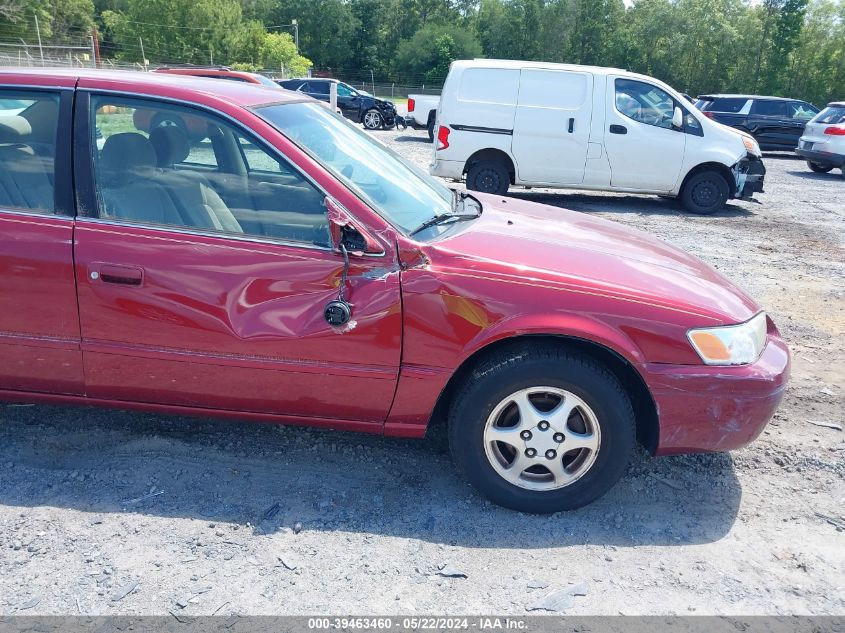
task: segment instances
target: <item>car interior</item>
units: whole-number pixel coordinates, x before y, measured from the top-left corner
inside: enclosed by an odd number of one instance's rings
[[[229,125],[201,115],[170,112],[166,120],[170,123],[147,130],[136,127],[136,121],[149,121],[149,117],[134,117],[132,108],[111,104],[100,104],[96,112],[96,128],[103,131],[104,141],[95,161],[95,177],[100,198],[102,216],[172,226],[322,245],[330,243],[322,193],[288,164]],[[188,135],[183,120],[192,118],[191,128],[195,130],[200,119],[205,133]]]
[[[54,212],[54,167],[55,143],[58,113],[58,101],[54,96],[46,96],[15,102],[18,107],[9,109],[2,104],[0,119],[0,207]]]

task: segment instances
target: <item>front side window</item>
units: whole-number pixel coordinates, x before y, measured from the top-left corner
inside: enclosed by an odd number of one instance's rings
[[[258,237],[315,245],[328,246],[329,238],[322,193],[286,161],[249,134],[223,120],[195,109],[144,100],[97,96],[93,100],[93,128],[103,137],[95,140],[94,170],[100,216],[131,222]]]
[[[254,109],[257,113],[312,156],[388,221],[407,233],[436,216],[452,211],[454,197],[452,191],[423,171],[407,162],[391,150],[357,127],[336,116],[323,106],[313,103],[291,103],[265,106]]]
[[[666,129],[671,129],[675,103],[674,99],[666,92],[657,87],[643,82],[625,79],[616,79],[616,108],[623,115],[638,122]]]
[[[0,208],[39,213],[55,213],[54,193],[54,176],[59,108],[59,97],[56,93],[9,91],[3,89],[0,93]]]
[[[351,87],[347,85],[342,83],[337,83],[337,92],[338,96],[347,97],[354,96],[355,92]]]
[[[818,113],[817,109],[809,104],[802,102],[791,102],[788,107],[788,113],[791,118],[802,121],[808,121],[814,117]]]

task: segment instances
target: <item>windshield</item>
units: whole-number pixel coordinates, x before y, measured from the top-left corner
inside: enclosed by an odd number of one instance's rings
[[[294,103],[259,107],[255,109],[257,113],[315,158],[386,219],[407,234],[432,218],[452,211],[454,195],[450,189],[406,161],[363,131],[316,103]]]
[[[819,124],[836,124],[845,123],[845,105],[841,106],[829,106],[820,112],[813,122]]]

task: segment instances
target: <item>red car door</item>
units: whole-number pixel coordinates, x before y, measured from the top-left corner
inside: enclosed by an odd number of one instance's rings
[[[0,88],[0,298],[0,390],[40,392],[80,395],[83,389],[79,326],[73,270],[72,247],[74,230],[72,183],[70,175],[70,140],[73,87],[62,90],[35,90],[22,86]]]
[[[346,292],[354,305],[353,320],[341,329],[331,327],[323,317],[326,304],[337,297],[344,258],[330,247],[323,191],[262,140],[235,123],[201,110],[156,101],[94,95],[80,94],[76,133],[89,137],[90,157],[77,157],[77,168],[77,187],[97,216],[79,218],[76,233],[76,266],[87,394],[95,398],[276,414],[319,424],[378,430],[389,409],[397,381],[401,344],[401,316],[399,276],[395,250],[386,242],[384,256],[351,258]],[[150,119],[148,109],[171,124],[145,132],[134,125]],[[96,141],[91,131],[102,130],[104,138]]]

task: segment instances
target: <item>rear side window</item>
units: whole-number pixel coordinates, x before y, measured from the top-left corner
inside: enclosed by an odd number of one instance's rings
[[[845,123],[845,106],[829,106],[821,111],[814,121],[814,123],[827,124],[838,124]]]
[[[509,105],[515,105],[519,89],[520,71],[516,69],[502,69],[470,68],[463,72],[457,98],[461,101]]]
[[[588,79],[586,74],[580,73],[532,69],[524,69],[521,74],[519,100],[521,106],[567,109],[575,110],[584,104],[588,95]]]
[[[309,82],[307,91],[314,94],[319,94],[326,95],[330,94],[330,88],[327,82],[315,82],[311,81],[313,82]]]
[[[0,94],[0,208],[46,213],[53,213],[55,209],[54,199],[55,161],[59,108],[59,96],[53,93],[9,91],[3,90]]]
[[[780,116],[784,117],[789,116],[787,105],[787,102],[781,101],[756,100],[752,109],[753,113],[762,116]]]
[[[714,100],[705,102],[704,105],[699,108],[705,111],[728,113],[739,113],[744,107],[748,100],[741,98],[718,98]]]

